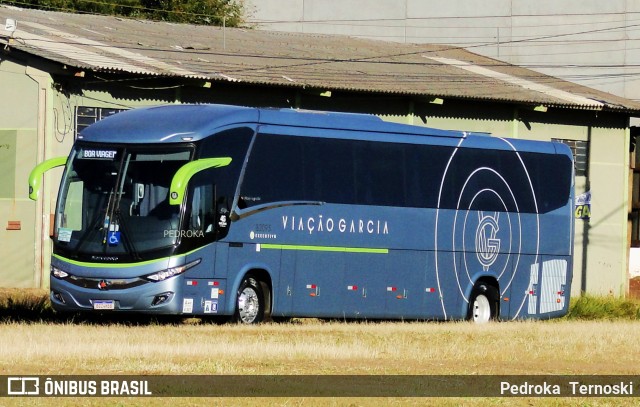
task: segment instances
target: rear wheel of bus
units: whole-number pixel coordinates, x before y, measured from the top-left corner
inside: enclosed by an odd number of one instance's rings
[[[485,323],[498,318],[499,310],[499,294],[497,288],[484,282],[481,282],[476,284],[472,292],[469,304],[467,319],[477,323]]]
[[[236,300],[236,310],[234,316],[234,320],[239,323],[248,324],[254,324],[262,322],[265,316],[265,296],[263,290],[263,285],[259,282],[251,275],[247,275],[243,280],[238,290]]]

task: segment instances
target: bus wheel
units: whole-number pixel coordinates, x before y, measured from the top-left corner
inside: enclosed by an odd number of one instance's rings
[[[236,302],[236,309],[234,319],[237,322],[247,324],[254,324],[262,322],[264,318],[265,309],[264,300],[264,295],[260,283],[253,277],[249,275],[244,278],[238,290]]]
[[[479,283],[472,291],[467,318],[469,320],[471,320],[476,323],[485,323],[498,318],[498,301],[499,297],[497,289],[494,287],[485,283]]]

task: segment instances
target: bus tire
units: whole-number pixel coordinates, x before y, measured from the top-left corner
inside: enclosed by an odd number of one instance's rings
[[[246,275],[242,281],[237,292],[236,301],[236,308],[234,316],[234,321],[244,324],[256,324],[261,322],[264,320],[265,312],[265,298],[262,286],[252,275]]]
[[[485,323],[497,319],[499,312],[499,297],[498,290],[493,286],[483,282],[476,284],[473,290],[470,298],[467,319],[476,323]]]

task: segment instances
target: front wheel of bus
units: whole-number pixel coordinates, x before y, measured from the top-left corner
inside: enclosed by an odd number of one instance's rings
[[[236,309],[234,319],[237,322],[245,324],[254,324],[262,322],[264,318],[265,309],[264,300],[264,294],[260,284],[253,276],[246,276],[242,282],[238,290],[236,302]]]
[[[468,319],[476,323],[485,323],[497,319],[499,311],[499,297],[498,290],[492,286],[484,283],[480,283],[473,289],[469,304]]]

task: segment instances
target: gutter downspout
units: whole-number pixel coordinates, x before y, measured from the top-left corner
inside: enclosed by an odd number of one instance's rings
[[[44,288],[48,281],[45,277],[47,268],[50,262],[50,258],[46,255],[50,250],[49,230],[51,221],[48,214],[50,213],[50,176],[45,175],[42,183],[43,197],[37,205],[35,227],[35,233],[36,239],[34,243],[35,256],[34,285],[38,288]],[[27,65],[25,71],[25,75],[38,84],[37,149],[36,162],[41,163],[51,154],[47,137],[50,122],[48,108],[51,104],[51,93],[52,79],[41,72]]]
[[[520,137],[518,137],[519,131],[519,110],[515,107],[513,111],[513,116],[511,134],[511,138],[515,138],[516,139]]]
[[[627,123],[627,127],[625,130],[625,142],[624,167],[628,178],[625,186],[623,189],[623,197],[624,207],[623,211],[625,218],[623,224],[623,236],[626,236],[625,242],[622,255],[624,270],[623,285],[620,291],[620,296],[624,298],[629,297],[630,283],[630,240],[629,217],[632,208],[629,184],[633,186],[633,174],[631,170],[631,156],[630,152],[631,148],[631,134],[630,123]]]

